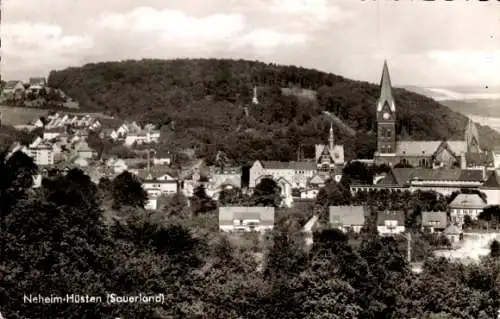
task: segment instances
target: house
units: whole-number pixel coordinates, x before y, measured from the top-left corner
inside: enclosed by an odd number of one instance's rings
[[[457,225],[451,224],[443,231],[443,233],[448,240],[449,240],[452,245],[458,243],[463,232],[462,231]]]
[[[444,211],[436,212],[424,211],[421,213],[422,223],[421,221],[422,226],[422,230],[427,230],[432,233],[437,232],[442,232],[448,225],[448,220],[447,213]]]
[[[178,192],[178,181],[170,175],[164,170],[156,169],[154,167],[150,169],[141,169],[137,170],[137,174],[138,178],[142,181],[143,188],[150,196],[157,197],[163,194],[174,194]]]
[[[33,93],[35,94],[39,93],[42,88],[45,88],[46,84],[46,79],[42,77],[35,77],[29,79],[29,86],[28,90]]]
[[[377,230],[381,236],[403,233],[405,232],[405,216],[404,212],[400,211],[381,211],[377,213]]]
[[[51,144],[45,141],[41,141],[37,139],[26,149],[25,148],[25,153],[33,158],[35,165],[50,165],[54,164],[54,155],[53,148]]]
[[[341,230],[345,232],[350,231],[357,233],[359,233],[365,224],[365,219],[368,214],[367,209],[363,206],[329,206],[329,218],[330,226]]]
[[[221,231],[232,232],[245,232],[254,231],[261,232],[273,229],[275,218],[275,207],[259,207],[255,206],[251,207],[235,206],[224,206],[219,208],[219,227]]]
[[[79,158],[85,159],[89,159],[93,158],[98,154],[88,145],[87,141],[81,140],[75,145],[75,149],[77,153]]]
[[[255,188],[262,178],[271,176],[275,180],[281,178],[285,179],[293,188],[306,188],[308,179],[312,177],[316,170],[316,164],[313,162],[300,161],[302,162],[289,162],[267,161],[261,161],[257,160],[250,169],[249,188]]]
[[[487,205],[485,201],[477,194],[458,194],[453,201],[449,204],[451,221],[460,227],[463,225],[465,216],[469,216],[473,220],[477,220],[479,215]]]
[[[2,91],[2,98],[9,99],[13,99],[13,98],[17,99],[21,98],[24,94],[25,92],[25,88],[23,83],[24,82],[15,80],[13,81],[7,81]]]

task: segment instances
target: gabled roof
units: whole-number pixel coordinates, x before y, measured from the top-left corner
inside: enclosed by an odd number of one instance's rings
[[[224,206],[219,208],[219,224],[228,225],[233,225],[233,220],[244,219],[256,219],[260,220],[261,224],[266,225],[274,225],[275,213],[275,207],[245,206]]]
[[[314,162],[303,162],[305,161],[297,162],[296,161],[290,162],[268,161],[261,161],[261,163],[264,169],[278,169],[299,170],[315,170],[316,166]]]
[[[315,174],[314,176],[309,179],[309,184],[324,184],[326,182],[325,178],[324,178],[319,174]]]
[[[438,150],[440,148],[446,147],[456,156],[467,151],[467,146],[465,141],[441,141],[438,140],[434,141],[398,141],[397,143],[396,150],[397,154],[401,155],[410,156],[433,156]]]
[[[29,84],[32,85],[43,84],[43,86],[46,82],[46,79],[43,77],[34,77],[29,79]]]
[[[369,214],[367,210],[364,206],[329,206],[329,221],[332,226],[338,225],[351,226],[351,225],[356,226],[364,225],[365,221],[365,217]]]
[[[469,209],[481,209],[485,207],[486,205],[485,201],[477,194],[458,194],[453,201],[449,204],[450,208]]]
[[[395,220],[397,221],[398,226],[404,226],[405,224],[405,215],[403,211],[379,211],[377,214],[377,225],[382,226],[384,226],[386,221],[390,221]]]
[[[171,179],[176,179],[171,175],[171,171],[169,168],[160,166],[151,166],[150,170],[146,169],[138,169],[137,172],[137,176],[141,179],[147,179],[150,173],[152,177],[154,179],[156,179],[167,175],[173,178]]]
[[[387,102],[392,112],[395,112],[395,104],[394,99],[392,93],[392,87],[387,61],[384,61],[380,87],[380,96],[378,102],[377,108],[377,112],[381,112],[383,107]]]
[[[444,228],[446,227],[448,223],[447,214],[445,211],[435,212],[425,211],[423,212],[422,213],[422,226],[431,226],[439,228]],[[437,224],[439,225],[434,225],[435,222],[439,223]]]

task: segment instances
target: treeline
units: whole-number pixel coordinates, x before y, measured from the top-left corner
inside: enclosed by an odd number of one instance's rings
[[[500,270],[498,245],[493,248],[490,256],[477,265],[461,266],[434,259],[427,260],[422,275],[413,275],[395,239],[378,237],[368,231],[363,233],[358,246],[354,247],[345,235],[334,230],[317,231],[311,249],[305,246],[300,227],[285,210],[278,210],[276,228],[261,241],[251,234],[238,238],[218,233],[216,205],[203,195],[203,189],[198,189],[190,207],[180,195],[174,195],[161,213],[145,212],[142,208],[146,199],[144,190],[131,174],[125,173],[112,180],[102,180],[97,186],[77,168],[64,175],[55,174],[45,179],[40,189],[31,189],[32,177],[37,168],[28,156],[18,152],[0,161],[0,196],[2,230],[0,240],[2,257],[0,261],[0,299],[2,315],[6,318],[216,318],[377,318],[493,318],[500,305],[498,278]],[[102,296],[103,303],[25,303],[24,296],[63,296],[67,294]],[[163,302],[107,304],[105,297],[107,293],[128,296],[163,294]],[[274,205],[276,187],[267,181],[252,198],[260,205]],[[104,211],[107,201],[112,207]]]
[[[356,137],[350,137],[339,128],[335,128],[336,141],[345,145],[347,158],[371,158],[376,148],[375,127],[375,104],[379,94],[378,85],[346,79],[332,74],[309,69],[243,60],[191,59],[149,60],[94,63],[51,72],[48,79],[50,87],[59,88],[78,101],[82,110],[105,112],[123,118],[155,123],[163,127],[167,142],[179,148],[197,148],[197,155],[212,159],[218,150],[224,150],[228,155],[242,163],[247,163],[257,159],[296,160],[299,145],[304,145],[306,156],[313,157],[312,144],[326,142],[330,121],[322,112],[326,110],[334,113],[345,123],[357,131]],[[398,132],[403,137],[417,140],[462,139],[467,120],[465,116],[459,114],[430,99],[402,89],[394,91],[398,110]],[[487,140],[483,140],[485,146],[491,147],[497,144],[498,134],[486,129]],[[254,86],[258,87],[259,105],[251,104],[252,90]],[[293,88],[284,95],[282,88]]]

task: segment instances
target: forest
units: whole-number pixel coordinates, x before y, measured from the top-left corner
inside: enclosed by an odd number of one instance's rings
[[[27,155],[17,152],[9,156],[2,154],[0,164],[0,253],[0,312],[6,319],[29,318],[79,319],[84,318],[218,318],[222,319],[329,318],[338,319],[353,318],[462,318],[479,319],[494,318],[500,306],[500,247],[497,241],[492,243],[490,254],[476,264],[464,265],[426,256],[421,274],[411,273],[400,238],[378,237],[369,224],[356,239],[339,231],[320,227],[315,231],[313,247],[306,247],[301,227],[305,211],[319,211],[344,199],[345,187],[331,181],[321,193],[315,208],[278,209],[274,230],[260,237],[253,233],[237,236],[218,232],[217,204],[207,197],[203,188],[198,188],[188,207],[186,198],[179,194],[167,198],[168,202],[160,212],[148,212],[143,209],[147,196],[140,183],[131,173],[125,172],[112,179],[101,179],[97,185],[79,169],[70,170],[66,175],[53,172],[45,177],[40,188],[32,188],[32,176],[38,169]],[[113,293],[121,296],[154,295],[162,294],[161,302],[137,303],[32,303],[24,301],[24,296],[62,296],[72,294],[103,297]],[[272,180],[263,179],[249,199],[234,190],[222,196],[223,204],[246,203],[265,206],[276,206],[279,192]],[[414,198],[399,199],[417,206],[432,202],[435,209],[440,209],[440,199],[426,199],[424,203],[417,203]],[[420,253],[424,246],[419,241]]]
[[[50,87],[60,89],[79,102],[81,111],[98,111],[124,119],[152,123],[162,127],[163,143],[172,149],[195,148],[198,156],[213,160],[217,151],[223,151],[231,158],[241,164],[248,164],[257,159],[289,161],[299,158],[299,145],[307,159],[313,156],[313,144],[326,143],[331,120],[323,111],[331,112],[357,134],[351,135],[343,126],[335,125],[334,130],[336,142],[344,145],[347,159],[372,157],[376,147],[375,124],[375,107],[379,92],[378,85],[349,79],[316,70],[243,60],[201,59],[185,59],[165,60],[146,59],[96,63],[50,72],[48,83]],[[463,139],[467,118],[429,98],[401,89],[393,91],[396,100],[398,116],[398,133],[401,139],[428,140]],[[479,127],[481,144],[487,150],[500,144],[500,135],[488,127]],[[257,87],[259,104],[251,104],[253,87]]]

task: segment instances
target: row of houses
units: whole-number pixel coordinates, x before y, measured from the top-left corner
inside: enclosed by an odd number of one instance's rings
[[[115,141],[123,141],[124,145],[128,146],[132,146],[136,144],[142,145],[147,144],[158,143],[160,139],[160,131],[155,126],[151,124],[147,124],[142,128],[136,121],[129,123],[124,123],[116,129],[106,129],[102,131],[102,137],[108,137]]]
[[[41,77],[34,77],[29,79],[28,84],[18,80],[7,81],[4,86],[2,90],[1,97],[6,99],[19,98],[30,92],[35,94],[39,92],[43,88],[47,87],[47,82],[45,78]]]

